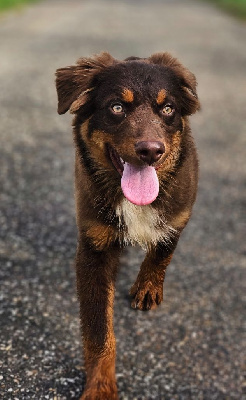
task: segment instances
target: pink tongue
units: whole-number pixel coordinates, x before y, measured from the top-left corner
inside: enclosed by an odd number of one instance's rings
[[[151,203],[155,200],[158,195],[159,191],[159,183],[155,168],[151,166],[141,167],[137,167],[125,162],[124,167],[123,175],[121,181],[121,185],[124,195],[128,200],[134,204],[139,205],[147,205]]]

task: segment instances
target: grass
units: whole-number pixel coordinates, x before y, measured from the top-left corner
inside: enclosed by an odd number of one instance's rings
[[[209,1],[224,9],[234,15],[242,19],[246,20],[246,0],[207,0]],[[0,11],[9,10],[7,9],[20,7],[26,3],[34,2],[38,0],[0,0]]]
[[[246,0],[208,0],[212,3],[224,9],[230,13],[242,19],[246,20]]]
[[[20,7],[25,4],[28,3],[33,2],[38,0],[0,0],[0,11],[4,11],[12,8],[16,8]]]

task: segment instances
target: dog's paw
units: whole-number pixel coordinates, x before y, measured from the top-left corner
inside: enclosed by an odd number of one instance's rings
[[[138,281],[131,287],[130,294],[133,299],[131,303],[132,308],[141,310],[145,311],[147,310],[154,309],[162,302],[163,298],[163,284],[154,284],[150,281]]]
[[[116,384],[108,384],[108,385],[104,382],[99,382],[99,381],[94,385],[92,385],[87,388],[86,388],[84,392],[80,398],[80,400],[119,400],[119,397],[118,397]]]

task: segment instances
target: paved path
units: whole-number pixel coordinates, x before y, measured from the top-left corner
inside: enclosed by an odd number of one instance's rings
[[[78,323],[78,307],[76,302],[73,263],[76,241],[73,192],[73,147],[69,115],[60,117],[56,113],[56,95],[53,82],[55,68],[73,63],[79,56],[92,54],[106,49],[119,58],[131,55],[145,56],[155,52],[169,50],[183,61],[197,76],[203,109],[193,120],[192,125],[199,149],[201,170],[200,189],[193,217],[180,242],[173,261],[168,270],[165,286],[165,302],[157,311],[148,313],[137,312],[129,308],[128,290],[135,278],[142,255],[131,248],[124,255],[118,282],[115,312],[115,328],[118,348],[117,373],[121,399],[200,400],[244,399],[242,392],[246,387],[243,377],[243,312],[245,261],[246,131],[245,127],[246,51],[246,26],[203,3],[180,0],[127,0],[61,1],[50,0],[0,18],[0,75],[1,193],[0,236],[1,268],[0,397],[4,399],[77,399],[83,387],[84,377]]]

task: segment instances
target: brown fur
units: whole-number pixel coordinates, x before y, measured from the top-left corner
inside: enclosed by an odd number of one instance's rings
[[[161,89],[158,93],[156,101],[158,105],[160,105],[164,103],[166,97],[166,93],[164,89]]]
[[[126,243],[140,243],[147,251],[146,257],[141,266],[137,279],[130,292],[132,299],[132,307],[142,310],[154,309],[163,299],[163,285],[166,269],[171,259],[181,233],[190,218],[192,207],[196,197],[198,164],[195,146],[189,127],[188,116],[194,113],[199,107],[196,91],[196,80],[193,74],[168,53],[159,53],[144,59],[131,57],[123,61],[116,60],[106,52],[91,58],[79,58],[77,65],[57,70],[58,113],[62,114],[69,110],[76,115],[73,124],[76,150],[75,177],[78,235],[78,244],[76,260],[77,284],[87,377],[87,384],[81,400],[113,400],[118,398],[115,377],[115,340],[113,328],[113,315],[114,287],[121,250]],[[165,151],[162,155],[148,160],[156,169],[160,188],[158,197],[149,206],[137,206],[130,203],[124,198],[121,187],[121,175],[123,167],[121,159],[136,166],[142,166],[146,161],[140,157],[136,150],[138,143],[157,144]],[[165,105],[170,112],[170,116],[165,114]]]
[[[124,89],[122,93],[122,97],[124,101],[129,103],[130,101],[130,103],[133,102],[134,98],[134,95],[132,91],[128,89]]]

